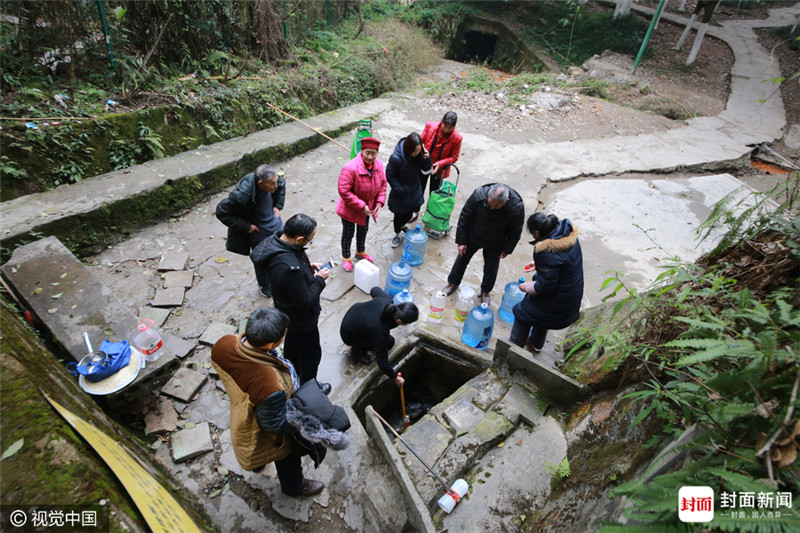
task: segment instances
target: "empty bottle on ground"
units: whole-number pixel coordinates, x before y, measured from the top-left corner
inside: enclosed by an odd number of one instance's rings
[[[444,311],[446,303],[446,296],[444,292],[438,291],[430,300],[429,320],[433,322],[442,322],[444,315]]]
[[[412,266],[417,266],[423,263],[428,240],[428,236],[426,232],[422,230],[421,225],[417,224],[413,230],[406,232],[404,240],[402,259]]]
[[[487,303],[482,303],[471,310],[465,322],[461,339],[464,344],[482,350],[486,349],[492,334],[494,321],[494,313],[489,307]]]
[[[464,286],[460,290],[458,299],[455,306],[454,317],[456,321],[464,322],[473,306],[473,300],[475,293],[474,289]]]
[[[388,295],[392,297],[403,290],[409,288],[413,272],[412,268],[406,262],[401,260],[401,261],[391,264],[387,271],[386,282],[384,290]]]
[[[507,323],[513,324],[514,318],[512,308],[524,298],[525,293],[519,289],[519,285],[525,282],[525,277],[520,277],[517,281],[513,281],[506,284],[505,289],[500,306],[498,310],[498,314],[501,319]]]
[[[160,358],[163,353],[162,347],[163,347],[162,339],[157,329],[153,327],[154,323],[152,319],[141,319],[137,327],[139,333],[134,337],[133,342],[137,350],[142,353],[146,362],[153,362]]]

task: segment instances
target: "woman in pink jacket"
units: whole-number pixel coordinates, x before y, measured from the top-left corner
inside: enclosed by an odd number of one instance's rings
[[[343,167],[338,180],[338,188],[339,198],[336,205],[336,213],[342,218],[343,230],[341,242],[342,246],[342,265],[344,270],[353,271],[353,263],[350,255],[352,239],[355,233],[356,239],[356,258],[373,262],[373,258],[365,252],[365,243],[370,217],[376,220],[378,213],[386,202],[386,178],[383,163],[377,158],[380,141],[372,137],[361,139],[361,153]]]

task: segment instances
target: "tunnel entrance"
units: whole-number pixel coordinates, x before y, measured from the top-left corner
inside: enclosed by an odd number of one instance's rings
[[[412,424],[421,418],[433,407],[455,392],[459,387],[483,371],[481,366],[450,351],[419,341],[403,356],[396,367],[406,380],[404,387],[407,414]],[[392,427],[401,432],[403,428],[403,421],[399,389],[380,372],[373,381],[353,403],[353,408],[363,425],[365,421],[365,409],[370,404]]]
[[[491,63],[494,58],[498,35],[474,30],[466,31],[465,42],[464,56],[461,60],[466,62]]]

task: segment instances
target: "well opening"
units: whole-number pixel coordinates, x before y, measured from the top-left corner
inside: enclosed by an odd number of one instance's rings
[[[446,349],[418,340],[399,355],[399,361],[395,367],[403,376],[406,381],[404,388],[407,415],[413,423],[454,392],[462,385],[483,371],[483,366],[463,356],[451,348]],[[361,423],[365,425],[365,408],[370,405],[389,423],[398,431],[403,430],[403,421],[400,392],[393,382],[378,371],[365,387],[352,406]]]

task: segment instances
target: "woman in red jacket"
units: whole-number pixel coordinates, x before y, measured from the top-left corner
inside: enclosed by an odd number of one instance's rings
[[[343,230],[341,242],[343,259],[342,266],[345,271],[353,271],[353,264],[350,255],[352,239],[355,233],[356,239],[356,258],[373,262],[373,258],[365,252],[365,243],[370,217],[376,220],[378,213],[386,201],[386,177],[383,163],[377,158],[380,141],[372,137],[361,139],[361,153],[343,167],[338,180],[338,188],[339,198],[336,205],[336,213],[342,218]]]
[[[455,128],[457,121],[457,116],[455,112],[447,111],[440,122],[428,122],[421,135],[425,148],[429,151],[432,164],[430,192],[438,189],[441,185],[443,180],[449,176],[450,170],[446,165],[456,163],[459,159],[462,140],[462,135]],[[421,186],[423,194],[427,183],[427,175],[422,175],[421,180]]]

